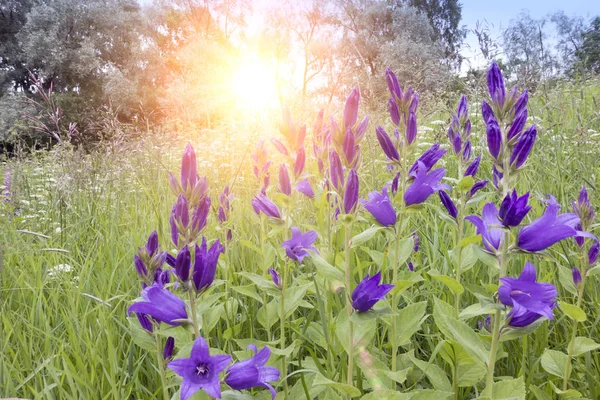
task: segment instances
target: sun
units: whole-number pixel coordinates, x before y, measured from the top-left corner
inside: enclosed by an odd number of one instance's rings
[[[257,55],[253,54],[240,57],[237,68],[233,72],[231,81],[231,88],[236,108],[247,109],[247,110],[256,111],[276,108],[279,104],[278,95],[278,90],[275,70],[263,59]]]

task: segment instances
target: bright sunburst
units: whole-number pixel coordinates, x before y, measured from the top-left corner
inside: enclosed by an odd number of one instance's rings
[[[264,60],[257,55],[248,55],[240,58],[237,69],[233,71],[233,75],[231,81],[231,89],[236,102],[236,107],[243,109],[254,110],[262,110],[278,107],[278,94],[275,70]]]

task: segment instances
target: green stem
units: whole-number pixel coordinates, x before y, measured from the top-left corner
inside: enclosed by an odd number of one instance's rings
[[[287,265],[283,267],[282,275],[281,280],[282,280],[280,308],[280,347],[282,351],[285,351],[286,342],[285,337],[285,293],[287,285]],[[284,387],[285,398],[289,397],[288,396],[288,392],[287,379],[285,378],[287,374],[287,363],[285,355],[282,355],[281,364],[281,370],[282,378],[284,379],[283,383]]]
[[[195,338],[201,337],[200,336],[200,334],[198,322],[196,304],[196,294],[194,290],[188,290],[189,295],[190,307],[190,312],[192,315],[192,319],[194,331]]]
[[[349,335],[348,352],[347,381],[348,385],[352,386],[353,380],[354,337],[354,328],[351,319],[353,309],[352,305],[351,292],[352,275],[351,264],[350,239],[351,231],[351,223],[346,222],[345,227],[345,275],[346,297],[346,306],[348,314]]]
[[[462,263],[462,247],[460,244],[463,238],[464,214],[466,199],[462,198],[460,202],[458,210],[457,219],[458,226],[456,234],[456,242],[457,258],[456,275],[456,279],[459,284],[461,283]],[[460,310],[460,306],[461,294],[457,293],[455,297],[455,307],[456,317],[458,317]]]
[[[168,393],[166,377],[165,372],[165,368],[163,356],[163,351],[159,337],[155,335],[154,340],[156,345],[157,361],[160,374],[162,394],[163,400],[169,400],[170,398]]]

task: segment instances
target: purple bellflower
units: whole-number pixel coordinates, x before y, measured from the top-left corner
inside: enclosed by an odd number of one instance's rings
[[[167,360],[171,359],[173,354],[175,341],[174,337],[168,337],[165,344],[163,352],[163,360]]]
[[[598,255],[600,251],[600,242],[596,241],[590,248],[588,251],[588,266],[589,264],[591,266],[595,264],[598,258]]]
[[[251,202],[255,212],[258,214],[261,212],[268,216],[268,217],[277,219],[281,219],[281,213],[279,209],[266,195],[267,194],[260,193],[253,198]]]
[[[464,175],[465,176],[470,176],[474,177],[477,173],[479,169],[481,157],[477,156],[466,169]]]
[[[492,203],[488,203],[483,207],[482,218],[475,215],[468,216],[465,219],[471,222],[476,228],[476,232],[482,236],[482,240],[485,247],[488,251],[493,253],[499,249],[504,239],[504,231],[500,228],[501,224],[499,217],[499,213],[497,207]]]
[[[314,192],[310,183],[309,179],[304,179],[297,183],[295,187],[296,190],[301,193],[310,198],[314,198]]]
[[[578,287],[582,280],[582,278],[581,273],[577,267],[573,267],[572,270],[572,276],[574,285]]]
[[[409,171],[409,175],[414,176],[413,173],[416,172],[419,167],[422,162],[425,172],[429,172],[432,168],[442,157],[447,151],[446,149],[440,149],[439,143],[436,143],[432,146],[419,157],[411,167]]]
[[[358,176],[355,169],[352,169],[348,176],[344,194],[343,203],[344,213],[349,214],[355,211],[358,200],[359,192],[359,183]]]
[[[499,212],[499,217],[505,227],[515,227],[519,225],[532,207],[528,205],[529,192],[518,198],[516,190],[513,190],[512,194],[507,194],[501,204]]]
[[[452,218],[456,219],[458,214],[458,211],[456,206],[446,191],[440,190],[438,194],[442,203],[446,209],[448,213]]]
[[[410,175],[415,178],[404,194],[404,200],[407,206],[423,203],[432,194],[439,190],[445,189],[449,189],[449,186],[440,182],[445,173],[445,169],[441,168],[432,171],[428,173],[428,170],[423,162],[418,161],[418,167],[416,171]]]
[[[520,168],[524,164],[528,157],[532,149],[536,139],[537,133],[536,125],[532,125],[522,134],[518,142],[514,148],[511,155],[510,160],[511,165],[516,169]]]
[[[191,257],[189,249],[187,245],[182,249],[180,250],[176,258],[175,263],[174,271],[177,276],[181,281],[186,282],[189,280],[189,277],[191,265]]]
[[[206,240],[203,236],[201,246],[196,245],[195,252],[194,268],[192,278],[196,292],[199,292],[208,288],[213,283],[220,254],[224,252],[224,248],[218,239],[208,248]]]
[[[167,367],[183,378],[183,380],[180,391],[181,400],[187,400],[197,392],[202,389],[210,396],[220,399],[221,395],[219,373],[225,369],[231,360],[231,356],[227,355],[220,355],[210,356],[209,351],[209,347],[204,338],[198,337],[194,343],[189,358],[184,358],[176,359],[168,363]]]
[[[391,203],[388,193],[388,187],[386,184],[381,193],[378,191],[374,191],[368,194],[369,201],[362,200],[361,202],[366,210],[370,213],[380,225],[388,227],[396,224],[397,217],[396,212]]]
[[[392,140],[382,126],[378,126],[376,129],[376,136],[387,158],[391,161],[399,161],[400,157],[397,149]]]
[[[487,127],[486,131],[488,148],[490,154],[494,159],[498,160],[501,155],[502,143],[502,135],[499,124],[494,118],[490,118],[489,122],[487,123]]]
[[[282,288],[281,278],[277,271],[272,268],[268,268],[270,269],[268,270],[270,274],[274,284],[280,289]]]
[[[488,72],[487,79],[488,88],[491,96],[492,102],[498,109],[503,108],[506,96],[506,91],[503,78],[502,73],[498,65],[494,62],[493,62]]]
[[[290,196],[292,192],[292,187],[287,167],[283,162],[280,166],[279,171],[279,188],[280,192],[287,195],[288,196]]]
[[[509,320],[508,325],[514,327],[524,327],[529,325],[542,317],[553,319],[553,310],[556,306],[557,291],[554,285],[550,283],[540,283],[536,282],[536,268],[527,261],[519,278],[508,277],[500,278],[501,284],[498,290],[499,299],[503,304],[512,308],[508,315]]]
[[[163,322],[170,325],[180,325],[188,319],[184,301],[158,283],[156,283],[142,290],[142,295],[143,301],[136,302],[129,307],[127,311],[128,315],[132,313],[143,313],[151,317],[158,322]]]
[[[353,308],[359,312],[366,312],[372,308],[378,301],[382,300],[389,291],[395,286],[391,284],[380,284],[381,278],[381,272],[379,272],[372,276],[368,275],[358,284],[352,293]]]
[[[529,252],[534,252],[541,251],[566,238],[577,236],[581,236],[596,239],[593,235],[576,229],[580,222],[579,217],[573,213],[566,213],[559,215],[560,206],[554,196],[549,195],[548,206],[542,217],[538,218],[530,224],[526,226],[519,232],[517,241],[518,247]]]
[[[292,227],[292,235],[291,239],[283,242],[282,246],[285,250],[288,257],[301,263],[305,257],[311,255],[307,250],[318,251],[313,245],[319,235],[314,231],[309,231],[304,234],[296,227]]]
[[[265,387],[269,389],[274,400],[277,391],[268,383],[279,380],[280,376],[280,372],[277,368],[265,365],[270,356],[270,350],[266,345],[258,352],[256,346],[251,344],[247,347],[255,352],[254,356],[246,360],[238,362],[229,367],[226,372],[225,383],[232,388],[236,390],[243,390],[258,386]]]

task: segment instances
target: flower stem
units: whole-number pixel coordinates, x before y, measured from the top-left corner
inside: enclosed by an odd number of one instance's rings
[[[351,319],[353,308],[352,309],[351,289],[352,277],[350,244],[351,226],[351,222],[345,222],[345,275],[346,297],[346,306],[348,314],[349,335],[348,352],[347,380],[347,384],[352,386],[353,380],[353,375],[354,337],[353,324]]]
[[[459,284],[461,283],[462,261],[462,247],[460,244],[463,238],[464,214],[464,210],[466,201],[463,197],[460,202],[458,210],[457,219],[458,226],[456,233],[456,246],[457,256],[456,275],[456,279]],[[460,306],[461,294],[457,293],[455,297],[455,305],[456,317],[458,317],[460,310]]]
[[[159,370],[160,375],[161,383],[162,394],[163,400],[169,400],[170,398],[168,393],[164,362],[163,355],[163,351],[159,337],[155,335],[154,339],[156,346],[157,362]]]
[[[200,336],[200,334],[198,322],[196,304],[196,294],[194,290],[188,290],[189,295],[190,307],[190,312],[192,315],[192,319],[194,331],[195,338],[201,337]]]
[[[285,294],[287,283],[287,264],[283,269],[282,273],[281,282],[282,287],[281,288],[280,315],[280,347],[283,353],[285,349],[286,344],[285,335]],[[288,389],[286,376],[287,374],[287,364],[285,355],[282,355],[281,364],[281,372],[284,380],[283,382],[285,397],[283,398],[287,398],[288,394],[287,393]]]

